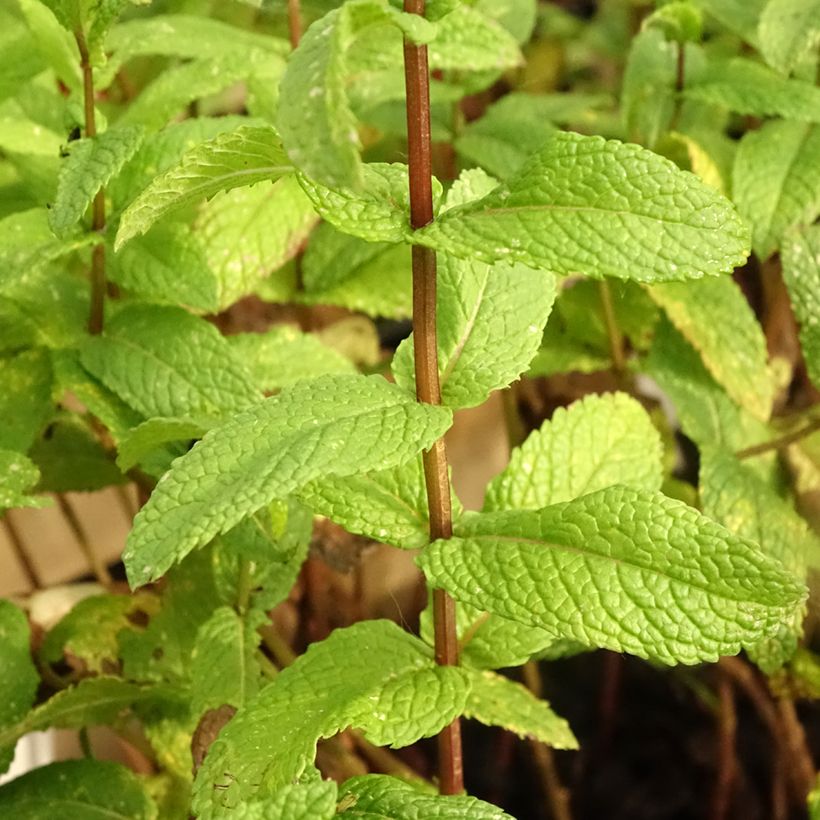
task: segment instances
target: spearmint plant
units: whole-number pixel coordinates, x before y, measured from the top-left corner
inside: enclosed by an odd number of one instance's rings
[[[0,601],[0,762],[8,768],[18,739],[34,730],[108,725],[143,751],[151,775],[93,758],[54,763],[0,785],[0,810],[7,817],[240,818],[503,818],[502,809],[465,794],[460,721],[475,720],[559,750],[579,747],[570,725],[539,694],[537,663],[603,648],[666,666],[717,663],[722,678],[768,702],[798,800],[814,805],[814,769],[793,702],[820,693],[820,662],[802,628],[818,538],[798,511],[820,484],[819,417],[809,398],[820,382],[820,94],[816,85],[820,3],[803,1],[604,3],[589,22],[534,1],[358,0],[312,6],[87,0],[16,0],[0,9],[0,408],[0,500],[9,529],[16,508],[56,502],[71,516],[67,493],[135,482],[144,498],[123,554],[130,593],[90,554],[91,566],[108,591],[84,599],[43,635],[34,635],[21,607]],[[430,593],[418,635],[388,620],[363,620],[328,632],[297,656],[270,620],[299,579],[316,523],[326,520],[363,539],[413,551]],[[540,420],[512,449],[508,466],[490,482],[481,511],[463,510],[452,489],[444,436],[458,410],[481,405],[494,392],[572,372],[605,374],[620,389],[592,392]],[[227,336],[218,330],[248,296],[265,305],[296,305],[302,328],[277,323]],[[778,348],[746,296],[759,291],[763,318],[776,302],[797,320],[800,349]],[[413,330],[386,364],[373,349],[376,324],[363,317],[412,320]],[[437,774],[427,780],[388,751],[437,735]],[[566,91],[556,92],[525,58],[545,44],[562,52]],[[318,304],[359,314],[370,353],[345,321],[318,331],[311,318]],[[695,446],[698,470],[682,469],[676,437]],[[721,694],[717,723],[731,744],[726,698]],[[717,773],[717,795],[727,802],[732,784]]]

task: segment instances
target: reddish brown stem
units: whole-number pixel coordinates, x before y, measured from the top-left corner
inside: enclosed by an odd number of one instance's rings
[[[724,670],[719,669],[717,687],[719,700],[718,721],[718,745],[717,776],[713,798],[712,813],[712,820],[725,820],[729,815],[737,768],[735,749],[737,724],[733,686],[731,678]]]
[[[301,38],[302,26],[300,4],[300,0],[288,0],[288,17],[289,35],[291,47],[294,49],[298,46]]]
[[[105,245],[101,243],[93,247],[91,267],[91,300],[88,325],[88,332],[93,335],[98,335],[102,332],[104,320],[104,303],[106,287],[105,266]],[[93,79],[93,70],[86,41],[83,33],[79,30],[75,35],[80,55],[84,97],[84,129],[86,138],[93,138],[97,135],[95,116],[95,97]],[[105,194],[102,187],[94,197],[92,213],[92,230],[101,234],[105,227]]]
[[[433,219],[430,125],[429,74],[427,48],[405,40],[404,50],[407,114],[411,227],[417,229],[429,224]],[[436,258],[434,250],[415,246],[412,250],[414,345],[417,400],[424,403],[441,404],[441,397],[437,352],[436,314]],[[447,458],[444,441],[439,439],[423,457],[430,523],[430,539],[450,538],[452,534],[452,515]],[[454,602],[444,590],[434,589],[433,594],[433,612],[436,662],[442,665],[457,665],[459,658]],[[463,772],[460,723],[456,720],[440,732],[438,740],[440,790],[443,795],[463,792]],[[425,0],[404,0],[404,12],[424,16]]]
[[[784,742],[792,763],[791,774],[797,799],[801,804],[805,802],[809,793],[813,789],[817,774],[808,745],[804,729],[797,714],[793,700],[784,696],[778,702],[778,709],[781,717],[784,730]]]

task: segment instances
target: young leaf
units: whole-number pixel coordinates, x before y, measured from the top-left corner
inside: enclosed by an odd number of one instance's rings
[[[227,704],[239,708],[258,691],[261,672],[254,654],[260,638],[231,607],[219,607],[200,628],[191,656],[192,708],[195,714],[203,714],[206,710]]]
[[[321,217],[343,232],[373,242],[404,242],[411,232],[409,226],[409,191],[407,166],[402,164],[369,163],[362,166],[361,171],[363,186],[361,191],[341,186],[334,188],[324,186],[299,173],[299,180]],[[434,204],[439,200],[442,188],[435,179],[433,185]]]
[[[424,476],[420,457],[388,470],[363,473],[342,478],[323,477],[309,483],[299,490],[299,498],[317,514],[323,515],[344,527],[347,531],[405,549],[417,549],[429,542],[429,523]]]
[[[42,506],[45,502],[27,493],[37,484],[40,474],[36,466],[25,456],[21,453],[6,449],[0,449],[0,515],[7,509],[18,507],[35,507]]]
[[[653,493],[615,485],[570,502],[535,511],[515,511],[480,515],[463,522],[455,539],[431,543],[418,560],[431,583],[450,592],[458,600],[590,645],[623,651],[669,663],[694,663],[741,651],[770,634],[804,602],[805,588],[768,557],[681,502]]]
[[[185,442],[200,439],[211,426],[208,421],[173,417],[153,417],[134,427],[120,440],[118,447],[117,466],[125,473],[158,448],[171,442]]]
[[[399,742],[406,744],[435,732],[463,710],[468,690],[465,672],[455,667],[436,667],[430,649],[391,622],[371,620],[333,631],[327,639],[313,645],[234,716],[212,746],[195,780],[193,810],[203,820],[224,816],[249,799],[259,800],[299,778],[313,761],[316,742],[349,726],[360,727],[377,743]]]
[[[155,820],[157,808],[144,783],[136,774],[120,764],[104,761],[87,759],[64,761],[37,768],[0,787],[0,812],[5,816],[23,818],[27,820],[52,820],[56,817],[76,818],[76,820],[93,820],[97,818],[109,820]]]
[[[652,491],[660,489],[662,479],[660,438],[647,413],[636,400],[623,393],[590,395],[566,408],[558,408],[549,420],[512,453],[508,467],[489,484],[483,508],[488,512],[516,509],[537,509],[570,500],[615,484],[621,484],[641,490]]]
[[[97,136],[84,139],[74,143],[68,157],[62,160],[55,201],[49,212],[49,223],[56,236],[63,238],[81,220],[98,191],[114,177],[137,150],[142,139],[143,131],[139,126],[114,127]]]
[[[337,802],[337,785],[332,781],[319,780],[311,783],[285,785],[271,799],[244,803],[234,815],[241,820],[332,820],[336,816]]]
[[[39,676],[31,656],[29,627],[27,619],[23,612],[9,601],[0,599],[0,731],[24,718],[34,701],[39,683]],[[0,741],[0,772],[5,772],[11,763],[14,753],[14,738],[10,737]]]
[[[293,171],[275,130],[268,126],[244,125],[233,132],[221,134],[195,147],[182,156],[179,163],[157,177],[128,207],[122,215],[115,245],[117,250],[133,237],[144,233],[163,216],[192,202],[212,197],[219,192],[268,180],[275,180]]]
[[[219,309],[223,309],[252,292],[263,279],[296,255],[318,219],[311,203],[292,174],[271,184],[262,183],[252,188],[242,188],[219,195],[202,207],[196,221],[194,229],[217,280]]]
[[[733,169],[733,196],[739,211],[752,225],[753,247],[761,260],[769,257],[779,246],[786,231],[793,226],[811,224],[820,213],[820,127],[792,121],[775,121],[764,124],[759,130],[747,132],[740,142]]]
[[[727,61],[715,61],[702,73],[686,84],[684,92],[686,97],[722,107],[740,114],[762,117],[777,116],[804,122],[820,122],[820,90],[810,83],[801,80],[784,78],[764,65],[745,58],[734,58]]]
[[[804,358],[809,376],[815,386],[820,387],[820,230],[816,227],[809,227],[803,231],[790,233],[783,242],[782,253],[783,277],[788,290],[793,310],[800,327],[800,340]]]
[[[330,347],[322,343],[317,335],[303,332],[291,325],[274,325],[264,333],[243,333],[227,337],[228,343],[250,371],[256,383],[266,392],[272,392],[300,381],[313,379],[325,374],[355,373],[355,367],[349,359]]]
[[[439,257],[437,281],[438,362],[443,404],[456,408],[470,407],[483,403],[492,391],[507,386],[524,372],[540,346],[541,337],[555,297],[555,278],[546,271],[535,271],[523,265],[496,264],[490,265],[478,261],[462,260],[441,253]],[[413,336],[401,343],[394,359],[393,370],[397,383],[414,392],[414,371]]]
[[[750,44],[757,45],[757,31],[759,19],[767,0],[696,0],[696,5],[705,11],[731,32],[733,32]]]
[[[464,715],[490,726],[500,726],[523,738],[532,738],[558,749],[578,749],[578,743],[566,721],[555,714],[546,701],[538,698],[522,685],[489,671],[470,670],[471,687]]]
[[[412,233],[411,240],[465,258],[477,258],[487,262],[516,262],[561,273],[584,273],[595,277],[612,276],[646,282],[670,281],[729,271],[747,258],[748,231],[728,202],[694,176],[638,146],[562,132],[552,136],[513,178],[479,201],[446,211],[433,224]]]
[[[138,586],[160,577],[170,565],[220,532],[225,532],[242,519],[275,498],[283,498],[319,476],[346,476],[401,464],[432,444],[451,425],[450,410],[417,404],[412,397],[379,377],[327,376],[283,390],[279,395],[261,403],[210,432],[189,454],[178,460],[137,517],[124,556],[132,586]]]
[[[178,308],[133,304],[123,308],[107,323],[105,335],[87,339],[81,350],[81,364],[123,400],[147,417],[160,416],[202,417],[215,419],[255,403],[261,396],[249,373],[231,351],[226,341],[212,325]]]
[[[820,2],[816,0],[769,0],[762,12],[758,26],[758,35],[761,51],[768,64],[787,75],[813,54],[820,40]]]
[[[387,818],[394,820],[419,820],[423,818],[435,818],[439,820],[513,820],[510,816],[497,807],[466,795],[442,796],[421,791],[416,786],[387,775],[364,775],[351,778],[342,785],[339,795],[340,817],[376,819]]]
[[[670,283],[649,287],[651,298],[660,305],[676,328],[698,351],[706,368],[734,401],[762,420],[769,419],[774,398],[774,385],[768,370],[766,340],[754,314],[741,290],[732,279],[720,277],[689,283]]]

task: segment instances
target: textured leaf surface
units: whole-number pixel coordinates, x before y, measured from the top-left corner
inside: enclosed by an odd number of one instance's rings
[[[458,600],[518,621],[555,631],[556,635],[669,663],[693,663],[732,654],[770,634],[801,604],[806,592],[802,585],[748,542],[735,537],[688,506],[658,494],[617,486],[538,511],[517,511],[483,515],[464,521],[455,540],[433,542],[418,559],[431,583],[447,590]]]
[[[483,199],[446,212],[431,225],[412,234],[412,240],[464,257],[475,257],[487,262],[513,261],[562,273],[585,273],[592,276],[611,276],[648,282],[698,278],[705,273],[726,272],[744,261],[748,247],[747,230],[728,202],[694,176],[638,146],[562,132],[554,135],[511,179]]]
[[[51,396],[52,374],[48,356],[43,351],[31,350],[8,357],[0,357],[0,416],[3,420],[0,430],[0,447],[20,452],[28,450],[53,411]]]
[[[348,779],[340,789],[340,804],[347,806],[340,812],[340,816],[353,818],[360,817],[376,820],[381,817],[393,820],[490,820],[511,820],[510,816],[497,807],[469,796],[441,796],[423,792],[411,784],[386,775],[365,775]]]
[[[237,355],[245,364],[262,390],[270,392],[303,380],[309,380],[322,375],[355,372],[355,367],[349,359],[330,347],[322,343],[317,335],[303,332],[291,325],[278,325],[263,333],[244,333],[227,337],[229,344]]]
[[[23,612],[9,601],[0,599],[0,730],[21,720],[29,710],[33,704],[39,683],[39,677],[31,656],[29,627],[27,619]],[[10,737],[0,742],[0,772],[4,772],[11,762],[13,755],[13,743],[16,738]]]
[[[440,255],[438,263],[437,289],[438,362],[443,404],[456,408],[469,407],[482,403],[492,391],[507,386],[524,372],[540,346],[541,337],[555,297],[555,278],[545,271],[535,271],[525,265],[489,264]],[[393,371],[397,382],[411,391],[415,390],[413,343],[412,336],[399,347],[393,362]]]
[[[170,442],[188,442],[201,438],[210,426],[207,422],[184,418],[153,417],[131,429],[120,441],[118,447],[117,465],[124,472],[129,470],[158,448]]]
[[[566,721],[555,713],[546,701],[538,698],[522,685],[490,671],[470,671],[471,688],[465,712],[466,717],[473,718],[486,725],[503,727],[522,738],[532,738],[559,749],[578,749],[578,743]]]
[[[206,417],[217,418],[255,403],[261,396],[250,375],[214,326],[177,308],[141,305],[130,305],[121,310],[108,322],[103,336],[86,340],[81,353],[82,364],[123,400],[147,417],[158,416]]]
[[[790,234],[784,241],[781,254],[784,280],[788,290],[793,310],[800,327],[800,341],[808,373],[815,386],[820,386],[820,231],[815,227],[811,227],[802,232]]]
[[[7,817],[17,817],[29,820],[52,820],[56,817],[65,817],[74,820],[155,820],[157,808],[140,779],[126,767],[116,763],[93,760],[68,760],[38,768],[0,787],[0,811]]]
[[[820,90],[810,83],[795,79],[787,79],[762,64],[743,58],[735,58],[728,61],[717,61],[706,71],[691,82],[687,83],[684,93],[687,97],[722,107],[741,114],[763,117],[778,116],[804,122],[820,122]]]
[[[269,800],[242,804],[230,815],[237,820],[331,820],[336,816],[337,796],[337,785],[332,781],[319,781],[317,782],[284,786]]]
[[[615,484],[651,491],[660,489],[662,476],[660,438],[647,413],[637,401],[623,393],[588,396],[566,408],[558,408],[549,420],[512,453],[508,467],[489,484],[484,505],[486,511],[518,509],[537,509],[570,500]]]
[[[409,220],[409,188],[407,166],[402,164],[370,163],[362,166],[362,191],[344,187],[331,188],[321,185],[300,174],[299,180],[320,215],[342,232],[365,239],[370,242],[403,242],[410,233]],[[435,179],[433,185],[434,202],[440,197],[442,187]]]
[[[194,228],[208,262],[216,277],[219,307],[223,309],[252,292],[264,278],[270,275],[296,254],[318,219],[311,203],[292,175],[271,184],[265,182],[251,188],[242,188],[219,195],[201,208]]]
[[[789,74],[805,60],[820,42],[820,3],[816,0],[769,0],[762,12],[758,26],[758,35],[761,52],[768,63],[785,74]]]
[[[688,283],[669,283],[649,288],[650,295],[664,310],[678,330],[700,353],[703,363],[715,379],[737,403],[762,420],[766,420],[770,416],[774,397],[774,384],[768,371],[766,341],[762,330],[749,304],[737,284],[730,277],[719,277]]]
[[[230,133],[224,133],[195,147],[183,155],[179,163],[156,178],[128,207],[122,215],[115,245],[118,249],[131,238],[144,233],[164,215],[189,203],[211,197],[219,192],[268,180],[274,180],[293,171],[275,130],[268,126],[246,125]]]
[[[191,657],[192,707],[197,715],[226,704],[239,708],[258,691],[261,673],[254,655],[260,637],[252,630],[248,630],[242,618],[230,607],[221,607],[200,627]]]
[[[312,645],[307,652],[282,672],[236,715],[213,744],[195,782],[193,808],[200,818],[224,817],[249,798],[258,799],[272,793],[302,775],[313,760],[317,739],[331,736],[350,725],[361,728],[380,743],[409,742],[435,732],[463,708],[467,693],[466,673],[456,668],[436,667],[430,648],[389,621],[369,621],[332,632],[329,638]]]
[[[417,458],[388,470],[360,474],[342,478],[322,477],[304,486],[299,492],[299,496],[315,513],[326,516],[350,532],[406,549],[417,549],[429,542],[429,520],[427,510],[427,499],[421,460]]]
[[[81,220],[98,191],[114,177],[137,150],[144,134],[139,126],[125,126],[111,129],[99,135],[76,142],[69,155],[62,161],[55,200],[49,212],[49,224],[58,237],[64,237],[72,227]]]
[[[783,234],[795,224],[811,224],[820,213],[820,127],[794,121],[775,121],[764,124],[759,130],[748,132],[741,141],[734,164],[733,175],[734,200],[740,212],[752,225],[754,250],[763,259],[767,258],[780,245]]]
[[[39,471],[33,463],[23,454],[12,450],[0,449],[0,512],[16,507],[35,507],[41,505],[41,501],[27,493],[36,485],[39,478]]]
[[[379,377],[330,376],[298,384],[211,431],[193,450],[175,464],[136,519],[124,557],[134,587],[160,576],[172,563],[275,498],[283,498],[319,476],[346,476],[403,463],[431,445],[449,426],[452,414],[446,409],[418,405],[412,397]]]

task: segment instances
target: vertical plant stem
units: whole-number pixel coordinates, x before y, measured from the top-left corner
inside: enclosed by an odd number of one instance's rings
[[[288,0],[288,20],[290,44],[293,49],[297,47],[301,38],[302,28],[300,0]]]
[[[816,776],[816,771],[808,745],[804,729],[797,714],[793,700],[787,697],[783,697],[778,700],[778,709],[781,717],[784,730],[785,744],[792,762],[791,773],[794,789],[799,802],[804,804],[809,793],[813,789]]]
[[[405,40],[404,51],[407,115],[411,227],[417,230],[433,221],[430,129],[429,71],[426,47]],[[436,255],[432,249],[414,246],[412,250],[414,349],[417,400],[424,403],[441,404],[441,397],[437,352],[436,311]],[[430,523],[430,539],[450,538],[452,534],[452,515],[447,457],[444,442],[441,438],[423,457]],[[444,590],[433,589],[433,611],[436,662],[442,665],[457,665],[459,658],[454,602]],[[460,722],[456,719],[438,735],[439,787],[442,794],[457,794],[463,791],[463,771]],[[425,0],[404,0],[404,12],[424,16]]]
[[[599,285],[599,290],[606,329],[608,337],[614,372],[618,377],[622,379],[626,371],[624,348],[624,337],[618,325],[614,310],[610,285],[606,280],[600,280]]]
[[[93,335],[98,335],[102,332],[104,320],[104,305],[106,285],[105,268],[105,248],[103,242],[93,247],[91,267],[91,293],[88,332]],[[97,135],[95,116],[95,99],[92,68],[88,48],[83,31],[77,31],[75,37],[80,54],[84,96],[84,129],[86,138],[91,138]],[[105,195],[104,188],[100,188],[94,199],[92,209],[92,230],[100,234],[105,227]]]
[[[717,772],[712,808],[712,820],[724,820],[728,817],[737,770],[737,763],[735,751],[737,722],[733,684],[731,679],[725,671],[718,669],[717,691],[719,700],[718,719],[718,739]]]
[[[107,568],[97,555],[90,542],[71,504],[63,494],[59,493],[54,495],[59,507],[81,550],[85,556],[92,571],[98,582],[105,587],[110,589],[113,584],[113,580]]]

